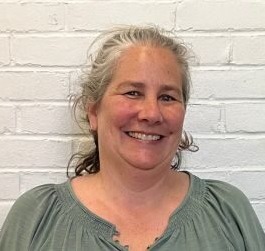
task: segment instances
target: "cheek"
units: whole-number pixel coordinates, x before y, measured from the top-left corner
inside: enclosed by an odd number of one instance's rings
[[[180,112],[176,114],[176,112],[172,117],[170,121],[170,130],[174,133],[178,134],[178,135],[180,134],[181,135],[183,127],[184,120],[185,116],[185,112]]]
[[[120,99],[116,100],[111,101],[113,102],[107,102],[105,103],[103,108],[105,112],[104,113],[100,118],[100,119],[103,123],[104,120],[104,125],[108,127],[114,126],[115,127],[122,127],[128,124],[129,123],[131,118],[133,118],[136,112],[135,110],[135,106],[131,105],[127,102],[124,102],[124,100]]]
[[[134,106],[130,106],[128,103],[124,102],[117,105],[117,110],[116,108],[113,114],[113,117],[115,117],[116,123],[118,125],[121,127],[124,127],[130,125],[132,122],[133,124],[134,118],[135,118],[137,113],[135,108]]]

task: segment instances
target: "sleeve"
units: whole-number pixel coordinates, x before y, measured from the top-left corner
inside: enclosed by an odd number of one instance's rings
[[[236,193],[239,195],[235,196],[236,199],[233,210],[234,210],[238,225],[243,237],[243,239],[245,243],[246,251],[253,251],[251,250],[264,251],[265,249],[265,234],[259,221],[257,216],[248,199],[242,192],[238,190]]]
[[[241,235],[243,239],[246,251],[265,251],[265,234],[260,223],[256,214],[251,204],[246,196],[242,191],[235,187],[231,185],[224,182],[218,182],[214,185],[218,187],[218,192],[221,198],[220,204],[224,213],[229,221],[234,223]]]
[[[39,187],[27,192],[17,199],[10,211],[4,223],[0,233],[0,251],[26,251],[30,250],[30,245],[32,240],[34,236],[35,231],[41,220],[44,209],[43,207],[43,203],[39,203],[39,191],[43,189]]]

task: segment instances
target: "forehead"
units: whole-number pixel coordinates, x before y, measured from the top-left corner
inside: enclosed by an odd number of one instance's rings
[[[166,48],[159,47],[155,47],[150,45],[133,45],[128,48],[122,52],[118,60],[118,64],[120,62],[126,63],[125,62],[129,61],[131,63],[136,60],[137,60],[138,63],[143,60],[154,59],[158,59],[152,62],[157,63],[162,60],[163,61],[167,61],[167,63],[172,64],[178,64],[177,59],[174,53],[170,50]]]
[[[180,66],[175,55],[168,49],[159,47],[143,46],[132,46],[123,52],[118,60],[114,74],[112,80],[116,80],[119,78],[126,78],[124,77],[133,78],[154,78],[158,80],[161,78],[166,78],[170,79],[175,81],[180,78],[181,67]]]

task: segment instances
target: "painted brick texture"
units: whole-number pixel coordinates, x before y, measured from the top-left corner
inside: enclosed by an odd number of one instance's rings
[[[175,32],[176,37],[183,39],[194,52],[196,58],[192,61],[191,74],[193,85],[191,99],[185,123],[185,129],[193,134],[195,141],[201,149],[196,153],[188,153],[184,155],[183,169],[191,171],[200,177],[224,180],[238,186],[250,199],[265,230],[265,64],[265,2],[261,0],[227,0],[217,1],[195,0],[134,0],[128,1],[106,0],[22,0],[0,0],[0,228],[8,211],[16,198],[28,189],[41,184],[53,182],[58,183],[66,179],[66,166],[71,155],[77,148],[81,149],[86,146],[87,139],[73,122],[69,105],[69,96],[78,89],[77,83],[82,67],[86,64],[87,50],[92,40],[100,31],[119,24],[145,24],[154,23]]]

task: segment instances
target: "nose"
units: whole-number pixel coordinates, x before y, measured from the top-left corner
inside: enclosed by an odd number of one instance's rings
[[[150,124],[157,124],[162,122],[163,120],[163,116],[161,112],[161,108],[160,107],[157,99],[146,99],[142,101],[141,104],[140,110],[138,114],[138,119],[141,121],[145,121],[149,123]]]

